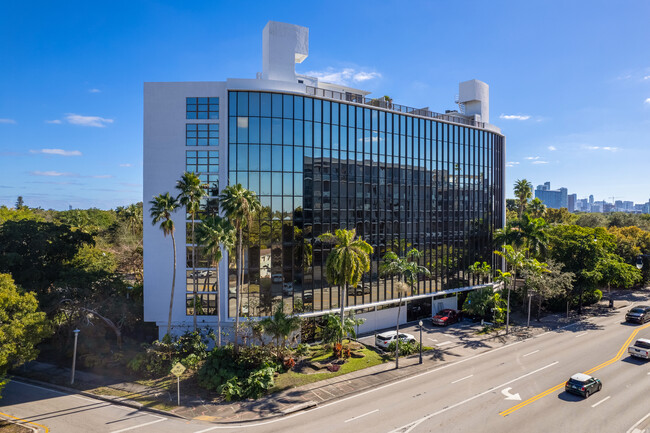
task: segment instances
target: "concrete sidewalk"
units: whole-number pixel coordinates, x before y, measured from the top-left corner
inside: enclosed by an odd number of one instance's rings
[[[171,409],[169,413],[185,418],[220,423],[244,422],[276,417],[328,402],[371,389],[433,369],[449,363],[549,331],[566,327],[571,324],[580,322],[592,316],[618,314],[632,302],[646,298],[647,292],[643,291],[637,295],[616,299],[614,310],[609,309],[605,301],[585,309],[583,316],[550,315],[542,318],[540,322],[531,319],[530,329],[518,325],[526,323],[526,318],[513,314],[511,334],[506,336],[504,332],[476,335],[477,324],[473,326],[454,326],[430,331],[450,336],[452,343],[425,353],[421,365],[417,355],[400,359],[400,368],[396,371],[394,362],[390,362],[332,378],[272,394],[257,400],[234,402],[209,402],[186,394],[181,396],[182,405]],[[76,385],[83,389],[103,387],[123,393],[119,398],[103,396],[108,400],[138,408],[148,408],[128,397],[133,395],[155,397],[169,402],[170,406],[175,404],[176,395],[164,389],[157,389],[129,382],[116,383],[107,378],[89,373],[78,371],[76,375]],[[51,383],[53,378],[67,378],[69,384],[70,370],[46,364],[33,362],[13,373]],[[77,389],[70,392],[81,392]]]

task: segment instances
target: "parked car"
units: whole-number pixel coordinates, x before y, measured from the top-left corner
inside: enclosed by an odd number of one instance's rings
[[[461,312],[457,310],[451,309],[443,309],[432,317],[432,324],[440,326],[447,326],[451,324],[459,322],[461,319]]]
[[[283,283],[284,279],[283,280],[283,275],[279,273],[275,274],[272,274],[271,279],[272,283]]]
[[[642,324],[650,320],[650,306],[642,305],[635,307],[628,311],[626,315],[626,321],[629,322],[639,323]]]
[[[289,282],[285,282],[287,283],[283,283],[283,294],[287,296],[289,296],[293,294],[293,283]]]
[[[387,349],[391,342],[398,340],[396,339],[397,334],[395,330],[376,335],[375,345],[379,348],[384,350]],[[416,340],[414,336],[410,334],[406,333],[400,333],[399,337],[402,342],[415,342]]]
[[[371,290],[371,286],[370,283],[359,283],[353,291],[352,289],[352,294],[357,296],[361,296],[365,294],[370,294]]]
[[[583,396],[588,399],[589,395],[602,389],[602,382],[596,378],[583,373],[576,373],[565,383],[565,391],[571,393]]]
[[[650,359],[650,339],[638,339],[633,345],[628,348],[628,352],[632,357],[636,357],[644,359]]]

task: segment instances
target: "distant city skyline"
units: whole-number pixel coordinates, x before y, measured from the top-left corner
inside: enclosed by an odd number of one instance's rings
[[[310,57],[297,66],[296,72],[371,92],[370,97],[390,96],[394,103],[441,112],[459,107],[454,103],[459,81],[478,79],[489,84],[491,121],[506,135],[506,196],[512,199],[515,179],[528,178],[535,186],[549,179],[584,198],[590,194],[642,203],[650,198],[649,182],[644,177],[650,157],[650,41],[650,2],[634,0],[621,5],[605,1],[545,2],[422,2],[374,1],[313,3],[295,2],[249,4],[216,2],[179,3],[167,1],[98,3],[75,1],[56,3],[42,1],[5,3],[0,18],[0,49],[4,63],[0,73],[0,205],[12,206],[20,194],[28,206],[58,209],[98,207],[113,208],[142,200],[143,82],[224,80],[233,76],[254,78],[261,69],[259,31],[270,20],[300,24],[310,27]],[[341,10],[348,16],[360,16],[367,25],[340,25],[333,31],[333,23],[341,23]]]

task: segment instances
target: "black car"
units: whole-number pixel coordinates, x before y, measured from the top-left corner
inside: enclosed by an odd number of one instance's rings
[[[642,324],[646,322],[650,321],[650,306],[642,305],[635,307],[628,311],[625,317],[627,322],[639,323]]]
[[[576,373],[565,383],[565,391],[571,393],[583,396],[588,399],[589,395],[602,389],[602,382],[597,378],[581,373]]]

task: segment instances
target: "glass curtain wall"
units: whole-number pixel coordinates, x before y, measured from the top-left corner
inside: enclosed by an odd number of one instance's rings
[[[502,171],[503,137],[488,131],[356,105],[302,96],[277,93],[229,91],[229,184],[239,183],[258,194],[262,207],[246,235],[244,284],[242,288],[242,315],[267,316],[275,304],[283,300],[288,312],[326,311],[340,306],[339,287],[330,287],[325,278],[324,265],[331,247],[316,240],[320,234],[340,228],[356,229],[357,235],[371,244],[375,251],[371,258],[371,270],[360,285],[349,290],[346,305],[360,305],[399,297],[393,282],[378,275],[381,258],[388,250],[403,255],[413,247],[425,252],[420,264],[429,268],[433,276],[421,280],[411,295],[422,294],[479,284],[466,270],[474,261],[485,261],[497,268],[499,263],[493,255],[492,237],[494,229],[502,226]],[[230,315],[234,314],[235,268],[231,262],[230,271]]]

